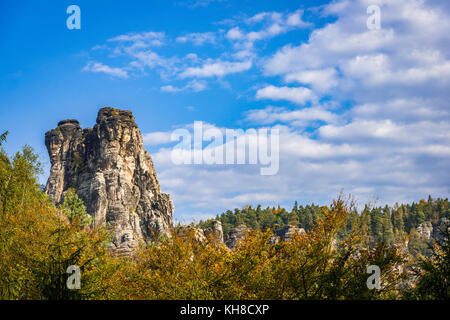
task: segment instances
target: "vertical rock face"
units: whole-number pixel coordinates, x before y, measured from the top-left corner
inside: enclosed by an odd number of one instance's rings
[[[278,242],[276,241],[281,240],[287,242],[291,241],[295,234],[300,235],[300,234],[304,234],[307,232],[302,228],[300,228],[294,225],[287,225],[275,233],[275,238],[271,240],[276,240],[273,242]]]
[[[235,248],[236,246],[239,242],[245,235],[250,230],[245,224],[241,224],[231,229],[229,236],[229,238],[226,242],[226,245],[231,249]]]
[[[51,166],[50,176],[46,186],[46,191],[51,199],[56,204],[62,203],[66,191],[70,188],[75,188],[78,195],[85,203],[87,211],[93,218],[96,225],[110,224],[114,231],[114,239],[111,246],[117,252],[127,254],[137,245],[139,240],[150,241],[160,236],[169,234],[172,227],[173,204],[169,195],[161,192],[160,187],[150,155],[144,150],[142,137],[131,112],[107,107],[100,109],[94,128],[81,129],[78,120],[64,120],[58,123],[57,128],[46,132],[45,141],[50,158]]]
[[[193,227],[194,226],[187,225],[189,226],[184,226],[180,227],[177,231],[177,235],[184,240],[186,240],[190,237],[192,236],[195,240],[201,242],[205,242],[206,238],[202,229]]]
[[[417,231],[421,237],[427,239],[425,240],[430,240],[433,230],[433,228],[431,222],[426,222],[418,225],[417,230]]]
[[[221,245],[224,244],[222,223],[221,222],[217,220],[213,220],[211,226],[207,228],[204,232],[206,237],[207,236],[211,236],[214,241],[217,245]]]
[[[438,241],[440,242],[443,241],[447,232],[450,232],[450,222],[448,218],[444,217],[442,217],[439,221],[434,227],[432,237],[433,237]]]

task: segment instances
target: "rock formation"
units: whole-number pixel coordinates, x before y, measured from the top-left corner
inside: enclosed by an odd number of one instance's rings
[[[434,227],[432,237],[436,239],[438,242],[442,242],[444,239],[445,235],[450,233],[450,222],[448,218],[444,217],[442,217],[439,221]]]
[[[58,123],[57,128],[46,132],[45,140],[51,163],[50,175],[46,187],[46,191],[52,201],[57,205],[63,202],[65,192],[70,188],[75,188],[78,195],[85,203],[87,211],[93,218],[96,225],[110,224],[114,231],[114,238],[110,248],[119,253],[128,254],[135,248],[140,240],[151,241],[160,236],[169,234],[172,227],[173,204],[169,195],[161,192],[160,187],[150,155],[144,150],[142,137],[131,112],[105,107],[98,112],[96,123],[93,128],[81,129],[78,120],[64,120]]]
[[[214,220],[211,222],[211,226],[210,226],[204,230],[204,233],[206,237],[211,237],[215,244],[220,245],[224,244],[222,223],[218,220]]]
[[[286,242],[291,241],[294,235],[294,234],[298,234],[298,235],[306,233],[305,230],[294,225],[288,225],[284,227],[277,232],[276,231],[276,236],[281,240]]]
[[[274,233],[269,242],[270,244],[274,244],[280,241],[284,241],[287,242],[292,240],[294,234],[303,234],[307,232],[302,228],[300,228],[294,225],[287,225]]]
[[[245,236],[246,232],[250,231],[250,230],[245,224],[241,224],[231,229],[228,240],[227,239],[226,244],[229,248],[233,249],[244,236]]]
[[[433,227],[431,223],[432,222],[426,222],[419,224],[417,228],[417,232],[419,233],[420,237],[425,239],[429,241],[433,232]]]
[[[202,229],[194,227],[190,225],[186,225],[188,226],[182,226],[177,230],[177,234],[181,239],[186,240],[190,237],[192,237],[193,236],[196,241],[202,242],[206,242],[206,238]]]

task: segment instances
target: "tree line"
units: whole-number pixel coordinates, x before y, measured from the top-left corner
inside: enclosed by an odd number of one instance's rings
[[[425,237],[418,232],[419,226],[435,229],[443,219],[449,216],[450,209],[448,198],[444,199],[439,198],[435,199],[428,195],[427,200],[423,199],[418,202],[414,202],[410,204],[396,204],[391,207],[387,205],[383,206],[365,205],[360,213],[355,207],[348,214],[346,226],[339,232],[338,237],[343,238],[347,237],[355,227],[364,229],[372,246],[382,242],[388,245],[406,242],[409,250],[416,256],[420,254],[430,256],[432,252],[430,245],[434,239]],[[321,214],[321,206],[310,204],[303,206],[295,202],[291,210],[275,206],[263,208],[259,204],[257,207],[247,206],[230,210],[216,216],[217,220],[221,221],[226,240],[233,228],[242,224],[254,230],[264,231],[270,229],[276,232],[290,225],[309,230],[313,228]],[[204,229],[208,226],[209,221],[200,221],[199,226]]]

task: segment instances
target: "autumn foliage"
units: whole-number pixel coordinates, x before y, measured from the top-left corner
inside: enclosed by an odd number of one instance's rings
[[[218,245],[212,238],[205,241],[198,241],[194,234],[182,239],[176,235],[151,243],[143,244],[132,257],[115,256],[106,249],[112,233],[105,227],[93,227],[82,203],[73,190],[66,193],[65,201],[59,208],[53,205],[37,183],[40,165],[31,148],[27,147],[10,158],[3,150],[0,154],[0,299],[402,299],[409,290],[407,279],[411,272],[409,268],[410,258],[398,247],[386,245],[382,242],[376,246],[370,245],[364,226],[355,224],[342,238],[342,230],[347,228],[349,215],[353,210],[351,202],[340,197],[329,206],[321,206],[315,222],[306,233],[293,236],[290,242],[272,242],[272,230],[248,232],[232,251],[224,245]],[[69,265],[78,265],[81,269],[81,290],[68,290],[66,286],[67,275],[66,270]],[[368,265],[378,265],[381,270],[381,289],[371,291],[366,284],[368,275],[366,271]],[[421,297],[417,294],[408,294],[413,298]],[[431,277],[443,278],[433,273]],[[448,257],[440,257],[447,262]]]

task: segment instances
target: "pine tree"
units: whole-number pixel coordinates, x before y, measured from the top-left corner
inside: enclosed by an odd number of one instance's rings
[[[371,219],[371,232],[373,236],[375,242],[379,242],[383,240],[383,224],[384,216],[380,208],[374,208],[370,211]]]
[[[393,216],[392,220],[393,222],[394,235],[396,240],[403,239],[405,235],[403,216],[403,208],[402,206],[400,207],[396,204],[395,208],[392,214]]]
[[[7,138],[7,136],[9,133],[10,132],[6,131],[0,135],[0,146],[2,146],[3,142],[6,142]]]
[[[383,241],[388,245],[392,243],[394,239],[394,234],[391,219],[391,215],[390,208],[386,205],[384,209],[383,229]]]
[[[288,223],[289,225],[293,225],[297,226],[299,225],[298,212],[298,204],[296,200],[294,204],[294,205],[289,215],[288,219]]]

